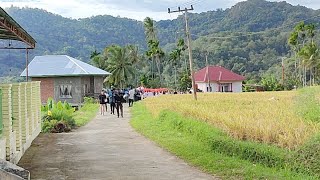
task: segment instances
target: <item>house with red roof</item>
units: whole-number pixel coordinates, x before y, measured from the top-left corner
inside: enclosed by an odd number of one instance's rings
[[[208,66],[196,72],[194,76],[195,78],[195,82],[198,88],[204,92],[242,92],[242,83],[245,79],[245,77],[241,75],[235,73],[223,67],[219,66]]]

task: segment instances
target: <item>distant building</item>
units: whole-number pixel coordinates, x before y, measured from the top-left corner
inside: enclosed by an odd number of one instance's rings
[[[32,81],[41,81],[41,99],[42,103],[46,103],[48,98],[50,97],[57,101],[66,101],[72,105],[76,106],[82,103],[84,96],[93,96],[99,94],[103,88],[103,82],[105,77],[110,74],[110,73],[76,59],[73,58],[66,55],[48,55],[44,56],[37,56],[32,60],[28,66],[28,75]],[[22,72],[21,76],[26,76],[26,69]]]
[[[242,92],[242,81],[245,80],[245,77],[237,74],[227,69],[220,66],[208,66],[204,68],[195,73],[195,82],[198,88],[204,92]]]

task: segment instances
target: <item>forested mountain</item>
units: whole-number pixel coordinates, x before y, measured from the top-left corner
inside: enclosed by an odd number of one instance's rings
[[[258,80],[261,75],[280,62],[279,57],[287,55],[290,49],[287,43],[288,35],[297,22],[304,20],[307,22],[319,22],[320,11],[311,9],[301,6],[293,6],[285,2],[270,2],[263,0],[250,0],[238,3],[232,7],[224,10],[220,9],[212,11],[196,14],[190,14],[190,22],[194,51],[194,56],[197,68],[203,67],[205,63],[204,58],[204,52],[209,52],[209,60],[210,64],[219,64],[233,70],[246,76],[250,79]],[[37,40],[37,47],[31,55],[56,54],[66,54],[84,61],[89,61],[90,53],[94,50],[102,51],[104,47],[113,44],[125,45],[126,44],[137,44],[143,52],[146,46],[143,23],[139,21],[105,15],[76,20],[62,17],[39,9],[11,7],[5,10]],[[184,37],[184,29],[185,25],[182,15],[176,19],[156,22],[158,34],[161,45],[166,51],[170,51],[177,38]],[[11,59],[17,55],[3,51],[0,61],[0,75],[9,75],[8,70],[1,69],[5,67],[10,67]],[[17,67],[14,73],[23,68],[24,61],[15,61],[14,67],[11,68]],[[163,67],[164,73],[169,67]],[[17,58],[23,58],[23,54]]]

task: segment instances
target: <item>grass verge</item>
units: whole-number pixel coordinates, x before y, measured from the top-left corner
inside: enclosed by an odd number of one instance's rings
[[[142,103],[137,103],[132,110],[133,117],[131,124],[136,130],[157,143],[166,149],[183,159],[209,173],[217,175],[223,179],[316,179],[313,177],[290,171],[287,167],[286,159],[290,153],[289,151],[273,146],[252,142],[236,140],[231,138],[220,130],[211,126],[204,122],[184,117],[176,113],[165,110],[161,112],[158,117],[153,117]]]
[[[74,117],[76,125],[77,126],[84,126],[86,124],[95,117],[99,109],[99,104],[93,103],[95,104],[89,103],[85,103],[79,110],[75,112]]]

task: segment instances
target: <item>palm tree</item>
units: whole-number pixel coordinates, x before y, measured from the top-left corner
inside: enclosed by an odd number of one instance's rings
[[[146,54],[148,55],[146,56],[153,58],[151,59],[155,58],[158,71],[158,73],[160,81],[160,87],[162,83],[161,72],[161,63],[160,59],[164,56],[164,52],[162,50],[159,46],[159,41],[157,40],[149,40],[148,43],[148,47],[149,49]]]
[[[106,70],[107,64],[107,57],[104,56],[100,53],[95,50],[95,51],[92,52],[90,56],[91,61],[93,65],[101,69]]]
[[[315,79],[315,75],[316,69],[319,65],[320,64],[319,62],[320,56],[319,47],[312,41],[306,45],[299,51],[299,55],[302,59],[302,62],[305,67],[310,69],[310,85],[314,84]]]
[[[134,75],[135,86],[137,86],[138,85],[137,80],[137,64],[140,62],[141,58],[139,54],[139,50],[138,46],[130,45],[128,45],[127,48],[129,52],[128,51],[129,55],[129,58],[132,64],[135,68]]]
[[[91,51],[90,58],[91,59],[92,59],[96,56],[100,55],[101,53],[96,51],[95,49],[92,53]]]
[[[296,59],[298,59],[298,65],[294,66],[299,68],[299,72],[297,73],[300,77],[301,81],[303,82],[303,86],[306,86],[307,82],[307,68],[311,67],[308,62],[311,56],[311,54],[307,55],[307,49],[310,48],[310,52],[313,51],[309,43],[313,43],[313,39],[315,35],[315,25],[313,24],[306,25],[304,22],[301,22],[295,26],[294,30],[291,34],[289,40],[289,44],[294,47],[292,48],[295,52]]]
[[[179,62],[180,62],[182,54],[186,49],[186,45],[185,44],[184,39],[180,38],[177,43],[177,50]],[[184,59],[185,61],[185,67],[187,71],[187,66],[188,68],[186,58]]]
[[[179,50],[177,49],[173,50],[170,54],[170,59],[169,59],[172,64],[174,68],[175,76],[175,85],[174,89],[176,90],[177,86],[177,66],[180,54]]]
[[[132,61],[129,58],[128,52],[127,48],[125,48],[115,45],[114,45],[108,48],[108,68],[107,66],[108,71],[112,73],[109,77],[107,81],[111,84],[115,84],[121,88],[125,88],[124,87],[128,81],[134,74],[134,70],[132,65]]]
[[[145,30],[146,38],[147,41],[151,40],[155,40],[157,39],[155,25],[154,27],[154,22],[150,17],[146,17],[144,20],[144,26]]]
[[[153,62],[155,58],[157,66],[160,82],[160,87],[162,82],[161,73],[161,59],[164,55],[164,53],[160,47],[159,45],[159,41],[157,37],[156,29],[154,23],[154,22],[150,17],[146,17],[144,20],[144,24],[146,39],[148,47],[147,56],[148,56],[152,59],[152,63]]]

